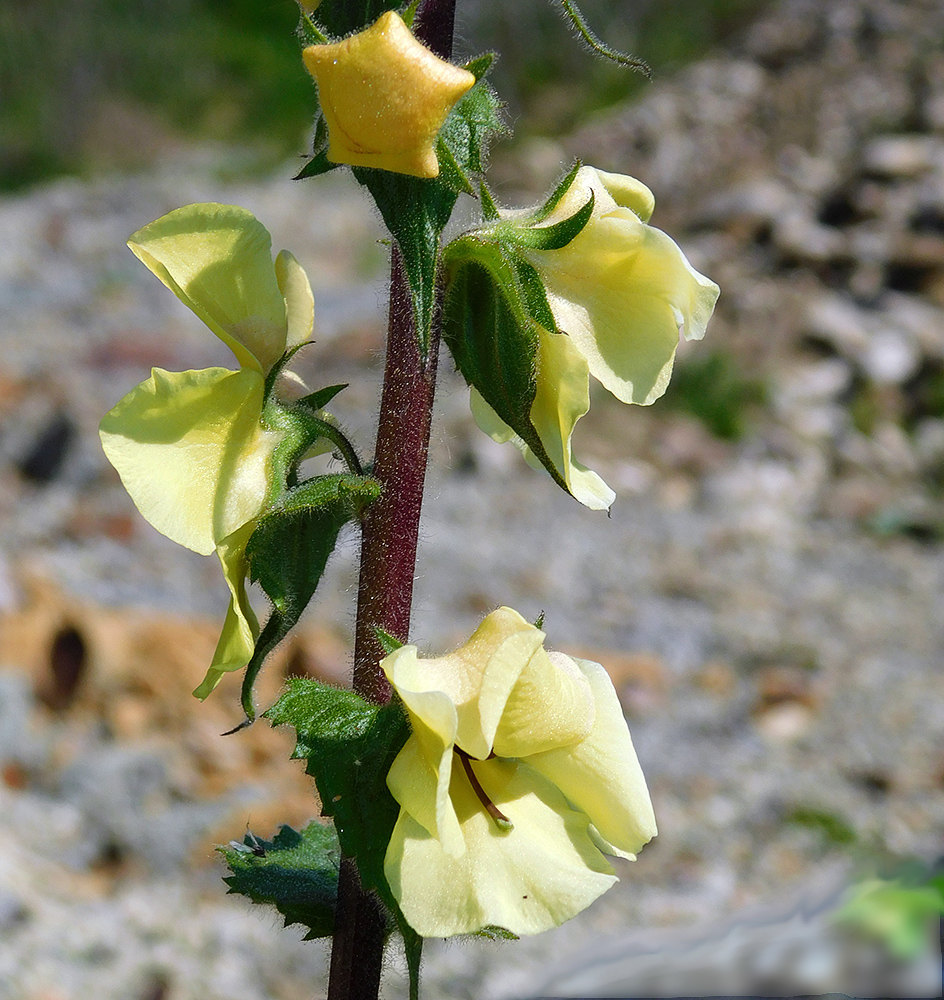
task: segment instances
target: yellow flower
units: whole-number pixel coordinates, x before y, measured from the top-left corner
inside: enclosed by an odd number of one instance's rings
[[[310,46],[303,51],[304,63],[317,82],[320,102],[329,130],[328,159],[333,162],[380,169],[426,178],[438,177],[439,165],[434,146],[436,136],[456,102],[476,83],[473,74],[439,58],[416,39],[398,14],[389,10],[368,28],[340,42]]]
[[[284,435],[262,427],[265,375],[286,350],[310,340],[313,324],[313,299],[307,276],[292,255],[283,250],[273,263],[270,233],[244,208],[215,204],[195,204],[172,212],[136,232],[128,243],[134,254],[230,347],[241,365],[238,371],[221,368],[171,373],[157,368],[102,419],[100,432],[103,448],[142,515],[162,534],[201,554],[217,553],[232,597],[223,630],[208,676],[195,694],[206,697],[225,671],[243,668],[251,658],[259,627],[245,594],[246,544],[270,491],[272,455]]]
[[[633,178],[583,166],[569,189],[542,225],[552,225],[573,215],[594,195],[593,213],[585,228],[563,249],[523,251],[526,258],[539,272],[559,334],[542,330],[537,359],[537,393],[529,413],[543,445],[577,500],[594,509],[608,509],[615,495],[601,478],[572,458],[571,438],[577,421],[589,410],[589,373],[624,403],[650,404],[664,393],[670,380],[680,333],[688,340],[702,339],[720,291],[717,285],[693,269],[676,243],[663,232],[648,225],[655,203],[649,188]],[[473,390],[473,412],[480,427],[498,441],[516,440],[513,432]],[[530,463],[541,467],[530,451],[518,441]]]
[[[657,833],[647,788],[612,684],[602,666],[543,649],[544,634],[508,607],[489,614],[464,646],[436,659],[420,659],[415,646],[403,646],[381,664],[408,713],[413,731],[388,773],[387,784],[401,808],[385,857],[385,875],[407,921],[422,936],[450,936],[497,925],[519,935],[536,933],[561,924],[587,906],[617,880],[602,852],[630,858]]]

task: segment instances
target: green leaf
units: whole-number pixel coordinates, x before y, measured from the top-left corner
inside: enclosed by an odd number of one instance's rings
[[[380,484],[368,477],[337,474],[313,478],[286,492],[279,507],[260,518],[245,550],[249,563],[251,580],[260,584],[272,604],[272,612],[260,634],[243,679],[241,702],[247,719],[234,732],[252,722],[255,716],[252,694],[255,681],[267,657],[297,623],[313,596],[344,524],[358,517],[366,505],[380,494]]]
[[[369,168],[353,167],[354,177],[369,190],[389,230],[394,237],[401,252],[411,292],[419,349],[424,360],[428,355],[432,317],[436,295],[440,238],[451,214],[458,196],[457,192],[438,179],[425,179]]]
[[[400,809],[386,785],[386,775],[409,734],[409,724],[402,708],[396,700],[383,707],[368,702],[354,692],[337,689],[307,678],[289,679],[288,689],[264,715],[274,726],[289,725],[296,731],[296,746],[292,756],[306,761],[306,773],[315,778],[324,815],[333,817],[343,854],[356,859],[362,885],[367,889],[375,889],[391,910],[397,909],[382,870],[385,852]]]
[[[445,260],[449,277],[443,305],[443,337],[461,373],[506,424],[528,445],[556,482],[566,490],[566,483],[544,448],[530,415],[536,392],[535,362],[540,335],[553,335],[554,325],[544,289],[534,268],[508,247],[471,236],[453,241],[445,250]]]
[[[264,841],[248,833],[242,843],[219,848],[232,874],[223,878],[229,887],[228,893],[246,895],[253,903],[274,905],[283,916],[285,925],[299,924],[307,928],[305,941],[333,934],[337,892],[340,851],[336,833],[329,825],[312,822],[300,832],[284,825],[272,841]]]
[[[389,10],[398,10],[402,5],[402,0],[323,0],[312,17],[327,35],[339,38],[360,30],[376,21],[379,16]]]
[[[929,942],[929,925],[932,920],[938,920],[944,912],[944,895],[934,880],[923,880],[913,885],[899,879],[871,879],[852,887],[843,906],[834,916],[839,922],[852,924],[868,935],[881,940],[893,957],[902,960],[913,959],[927,949]]]

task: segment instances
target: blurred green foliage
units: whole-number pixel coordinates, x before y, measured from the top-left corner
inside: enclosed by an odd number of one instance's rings
[[[881,941],[894,958],[905,960],[913,959],[929,949],[936,925],[944,913],[944,876],[931,877],[926,874],[908,879],[896,878],[892,879],[876,878],[866,880],[852,887],[844,904],[835,917],[838,922],[852,925],[868,936]]]
[[[832,845],[847,846],[853,845],[858,839],[854,829],[842,818],[831,812],[813,807],[797,806],[786,818],[785,822],[817,831],[822,835],[825,842]]]
[[[661,401],[665,407],[686,412],[698,419],[714,436],[723,440],[737,441],[743,437],[747,428],[747,415],[752,406],[763,405],[767,394],[762,383],[744,376],[742,366],[729,354],[722,351],[694,354],[676,364],[670,388]]]
[[[14,189],[57,174],[79,172],[102,165],[145,165],[173,135],[240,143],[263,166],[306,150],[314,88],[300,61],[296,39],[297,9],[294,0],[76,0],[67,5],[44,0],[5,0],[0,7],[0,189]],[[611,104],[646,86],[642,77],[591,56],[574,37],[557,4],[548,0],[459,0],[457,52],[462,56],[493,48],[502,54],[494,79],[522,133],[563,132],[589,111]],[[703,53],[759,9],[765,0],[677,0],[669,5],[650,0],[583,0],[582,8],[595,29],[609,44],[635,53],[651,64],[656,77]]]

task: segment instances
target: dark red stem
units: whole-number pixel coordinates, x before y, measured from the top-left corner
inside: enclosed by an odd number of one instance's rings
[[[354,690],[375,702],[387,703],[391,688],[377,665],[384,654],[374,631],[377,626],[403,642],[409,635],[419,525],[425,478],[439,344],[439,325],[434,321],[428,359],[422,359],[415,329],[411,297],[399,251],[394,248],[391,272],[390,309],[386,360],[373,474],[384,487],[380,498],[368,508],[363,525],[354,661]]]
[[[419,349],[409,289],[399,250],[393,247],[387,351],[373,474],[383,485],[382,495],[368,510],[363,525],[354,655],[354,690],[375,703],[386,703],[390,697],[390,687],[378,665],[384,654],[373,631],[378,626],[402,641],[408,640],[419,525],[425,479],[440,337],[438,318],[434,316],[428,357],[424,360]],[[379,991],[385,932],[385,913],[376,895],[362,890],[354,860],[344,857],[341,862],[328,994],[328,1000],[376,1000]],[[413,31],[427,46],[443,58],[451,58],[456,0],[426,0],[417,15]]]

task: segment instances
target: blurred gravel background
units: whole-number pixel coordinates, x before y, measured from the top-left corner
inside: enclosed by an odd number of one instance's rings
[[[860,996],[941,996],[941,962],[936,940],[916,962],[894,963],[880,946],[832,924],[845,885],[878,866],[944,855],[944,49],[944,7],[930,0],[782,0],[706,57],[592,118],[568,137],[531,136],[495,158],[494,171],[507,204],[533,201],[573,157],[640,176],[657,194],[655,219],[724,290],[707,340],[684,349],[669,395],[649,409],[621,407],[600,392],[579,430],[576,453],[619,492],[610,518],[583,510],[470,424],[466,389],[444,363],[417,581],[415,635],[430,652],[461,642],[484,614],[502,602],[545,620],[550,645],[604,662],[618,688],[655,801],[661,833],[606,897],[560,931],[511,946],[454,941],[427,946],[426,995],[445,998],[845,993]],[[305,354],[302,372],[314,386],[349,380],[337,413],[365,450],[372,437],[383,350],[383,234],[356,185],[342,175],[290,185],[291,165],[246,181],[230,148],[178,142],[147,171],[62,179],[0,198],[0,828],[0,996],[5,1000],[286,1000],[323,995],[326,953],[241,900],[224,897],[212,845],[318,814],[308,781],[287,757],[290,739],[260,726],[224,741],[217,735],[239,718],[235,682],[200,706],[188,696],[208,662],[225,602],[217,567],[158,536],[137,514],[99,450],[99,416],[156,365],[174,370],[229,363],[227,352],[123,247],[130,232],[180,204],[208,199],[249,207],[305,266],[315,288],[317,345]],[[263,700],[293,671],[343,682],[350,656],[356,540],[345,536],[305,625],[267,670]],[[402,996],[406,980],[394,954],[385,995]]]

